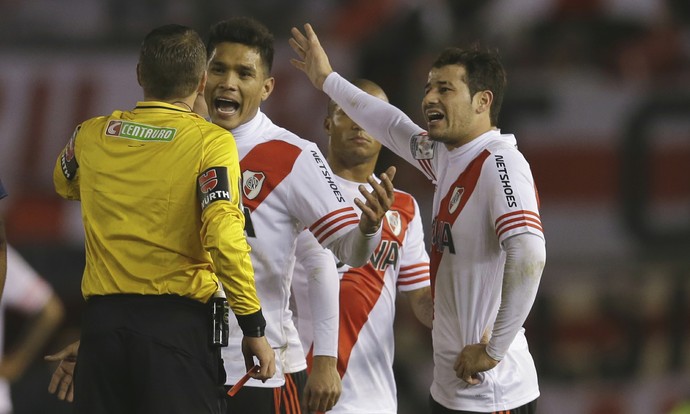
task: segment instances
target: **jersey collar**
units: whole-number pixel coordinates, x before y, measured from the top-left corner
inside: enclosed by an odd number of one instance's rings
[[[169,103],[158,101],[138,101],[135,107],[135,110],[154,111],[171,111],[183,113],[191,113],[191,111],[185,108],[180,107]]]

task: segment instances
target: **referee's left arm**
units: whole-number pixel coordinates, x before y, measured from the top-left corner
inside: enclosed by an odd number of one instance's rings
[[[201,215],[202,226],[201,231],[202,244],[210,254],[214,265],[214,269],[226,290],[229,304],[235,314],[245,336],[259,337],[264,335],[265,323],[255,285],[253,267],[250,258],[250,249],[244,233],[244,215],[240,207],[241,199],[239,186],[240,178],[239,158],[234,140],[228,131],[224,131],[221,135],[208,141],[198,180],[198,195],[202,210]]]
[[[61,197],[72,200],[80,200],[79,183],[79,167],[77,154],[81,146],[77,144],[77,138],[82,126],[80,123],[76,128],[68,143],[60,153],[57,159],[53,174],[53,180],[56,191]]]

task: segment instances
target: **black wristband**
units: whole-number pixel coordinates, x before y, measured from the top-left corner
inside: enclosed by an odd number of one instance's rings
[[[265,335],[266,322],[262,313],[261,309],[256,312],[251,314],[245,315],[236,315],[237,320],[240,327],[242,331],[244,336],[253,337],[261,337]]]

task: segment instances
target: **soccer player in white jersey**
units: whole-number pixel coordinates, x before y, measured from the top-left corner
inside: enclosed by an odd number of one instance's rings
[[[313,372],[306,379],[306,361],[303,356],[303,372],[284,375],[288,337],[297,336],[288,305],[297,235],[307,227],[315,244],[330,248],[342,260],[353,265],[364,265],[381,238],[381,221],[394,199],[392,180],[396,170],[392,167],[382,174],[380,183],[372,177],[368,180],[374,191],[359,193],[366,201],[357,200],[356,206],[363,211],[360,217],[335,182],[330,168],[316,145],[274,124],[260,109],[260,105],[272,92],[275,80],[270,75],[273,58],[273,37],[266,27],[253,19],[238,17],[219,22],[211,28],[207,44],[209,58],[208,77],[204,94],[208,113],[212,122],[231,131],[236,141],[242,174],[241,188],[247,238],[254,270],[256,287],[266,322],[266,337],[276,353],[276,375],[264,382],[252,379],[233,397],[227,399],[228,413],[287,414],[301,413],[300,394],[304,388],[304,405],[310,410],[329,410],[340,395],[340,381],[336,368],[336,346],[331,347],[331,354],[315,356]],[[230,345],[222,349],[228,388],[236,383],[254,363],[243,359],[238,343],[242,333],[234,318],[230,318]],[[51,390],[61,399],[70,399],[72,390],[71,375],[75,365],[68,359],[78,353],[78,342],[51,356],[49,360],[62,361],[51,381]],[[332,282],[336,289],[325,289],[321,302],[337,302],[337,272],[333,272]],[[204,107],[197,102],[194,109]],[[329,283],[328,276],[321,281]]]
[[[0,414],[9,414],[13,412],[10,384],[21,377],[60,325],[64,317],[64,307],[62,302],[50,286],[12,246],[7,245],[7,275],[4,294],[0,303],[0,353],[2,357],[0,364]],[[19,313],[22,317],[22,333],[9,350],[4,352],[5,314],[8,309]]]
[[[295,329],[293,324],[285,322],[289,299],[296,237],[306,227],[321,245],[329,248],[343,261],[357,266],[365,263],[381,238],[381,220],[394,199],[392,183],[393,167],[383,174],[381,185],[370,176],[373,192],[364,191],[359,194],[367,203],[358,200],[357,205],[362,211],[361,220],[336,183],[332,172],[317,146],[274,124],[260,109],[260,105],[272,92],[275,80],[270,75],[273,57],[273,36],[263,25],[251,18],[229,18],[212,26],[207,40],[207,51],[210,58],[205,95],[208,111],[212,122],[231,131],[236,141],[243,178],[241,183],[248,241],[250,245],[257,290],[267,322],[266,337],[276,351],[276,376],[263,383],[252,379],[233,397],[228,399],[228,412],[274,413],[280,411],[286,413],[300,413],[298,397],[301,386],[292,382],[291,377],[283,375],[287,339]],[[231,320],[229,347],[222,349],[228,386],[235,384],[253,363],[243,359],[234,337],[242,334]],[[313,386],[309,377],[305,391],[306,404],[310,410],[328,410],[338,397],[330,394],[329,387]],[[335,355],[324,355],[319,357],[316,379],[331,382],[339,377],[317,372],[335,370]],[[339,384],[334,384],[336,393],[340,391]]]
[[[407,193],[396,190],[394,202],[384,220],[382,240],[366,265],[355,268],[339,263],[341,277],[340,290],[338,369],[343,381],[343,393],[330,413],[371,414],[397,414],[397,392],[393,370],[394,348],[394,324],[396,296],[398,290],[407,297],[417,318],[430,328],[433,314],[429,272],[429,258],[425,248],[421,218],[416,200]],[[330,100],[324,125],[329,135],[328,160],[346,197],[356,197],[359,187],[373,174],[380,150],[382,145],[350,119],[338,105]],[[308,289],[306,283],[307,273],[296,270],[293,279],[293,288],[296,322],[305,351],[310,352],[311,345],[309,307],[304,306]],[[376,84],[360,78],[354,84],[374,97],[387,101],[384,91]]]
[[[291,60],[294,66],[306,73],[314,85],[325,92],[356,122],[396,153],[423,172],[434,184],[431,275],[434,298],[434,318],[432,331],[434,354],[434,377],[430,392],[431,413],[478,413],[509,412],[515,414],[535,413],[539,392],[536,369],[522,327],[534,302],[545,261],[545,241],[539,214],[539,200],[529,165],[518,149],[514,135],[501,133],[497,126],[506,73],[497,57],[487,52],[450,48],[441,53],[430,69],[422,104],[429,132],[416,125],[398,109],[361,91],[334,72],[311,26],[306,24],[304,34],[294,27],[290,44],[300,58]],[[492,330],[488,344],[479,341],[486,329]]]

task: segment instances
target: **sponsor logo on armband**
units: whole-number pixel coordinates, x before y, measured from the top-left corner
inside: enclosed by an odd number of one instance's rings
[[[434,158],[434,155],[436,143],[430,139],[426,133],[422,133],[412,137],[410,141],[410,147],[411,153],[416,160],[426,160]]]
[[[79,131],[81,126],[77,126],[66,146],[64,149],[60,158],[61,169],[66,179],[71,180],[75,177],[78,167],[78,163],[75,157],[75,143],[77,134]]]
[[[494,157],[498,173],[498,177],[501,183],[503,193],[508,207],[517,207],[517,203],[513,188],[512,188],[510,180],[504,160],[503,156],[497,153]]]
[[[197,193],[201,206],[202,211],[211,203],[222,200],[229,201],[232,199],[228,181],[227,167],[212,167],[200,174],[197,181]]]
[[[173,140],[177,132],[176,128],[160,127],[120,120],[112,120],[107,123],[105,135],[109,136],[149,142],[150,141],[165,142],[169,142]]]

